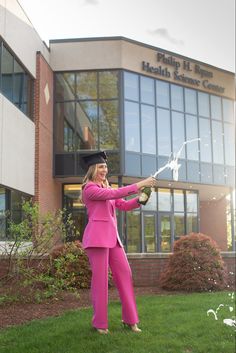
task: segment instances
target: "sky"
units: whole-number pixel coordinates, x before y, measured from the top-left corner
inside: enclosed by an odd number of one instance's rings
[[[204,62],[229,71],[235,72],[235,0],[32,0],[18,0],[41,38],[48,45],[50,39],[78,38],[122,36],[160,48],[194,59]]]

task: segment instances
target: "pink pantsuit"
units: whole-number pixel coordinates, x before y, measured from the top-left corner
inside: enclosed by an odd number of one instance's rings
[[[140,206],[136,198],[126,201],[121,198],[138,193],[138,189],[136,184],[123,187],[118,189],[104,188],[93,182],[88,182],[83,191],[83,200],[87,208],[88,214],[88,222],[83,237],[83,245],[89,258],[92,271],[91,291],[93,308],[94,312],[92,323],[93,327],[103,329],[108,328],[108,316],[107,312],[108,300],[108,268],[110,267],[113,277],[114,282],[118,290],[122,305],[122,320],[127,323],[132,325],[138,322],[138,317],[133,288],[131,270],[117,231],[116,208],[126,211],[136,208]]]

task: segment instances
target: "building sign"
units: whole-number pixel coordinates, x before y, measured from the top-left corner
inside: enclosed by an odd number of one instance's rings
[[[168,56],[161,52],[157,52],[157,59],[158,65],[152,66],[149,62],[143,61],[142,64],[142,70],[168,79],[168,78],[182,84],[187,84],[199,88],[203,88],[212,91],[216,93],[224,93],[225,88],[212,82],[214,78],[213,72],[207,70],[202,66],[193,62],[185,60],[178,60],[173,56]]]

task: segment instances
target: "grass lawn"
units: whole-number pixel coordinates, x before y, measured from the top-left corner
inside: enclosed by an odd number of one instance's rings
[[[185,295],[149,296],[138,297],[137,301],[141,323],[142,333],[136,334],[121,326],[120,303],[114,302],[109,305],[109,335],[100,335],[91,329],[90,323],[92,313],[92,309],[82,309],[68,312],[59,317],[33,321],[28,324],[0,330],[0,353],[235,353],[235,329],[222,323],[224,318],[231,318],[235,313],[229,311],[229,307],[225,306],[219,309],[217,322],[212,314],[207,317],[207,310],[211,309],[216,310],[220,303],[234,306],[228,292],[219,292],[217,293],[197,293]]]

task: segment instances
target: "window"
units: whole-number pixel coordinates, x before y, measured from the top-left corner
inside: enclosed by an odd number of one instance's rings
[[[154,81],[153,79],[141,76],[140,86],[141,88],[141,102],[154,105]]]
[[[233,122],[234,120],[234,104],[232,100],[227,99],[223,98],[223,113],[224,121],[229,122]]]
[[[141,118],[142,138],[142,151],[143,153],[156,154],[156,138],[155,119],[155,112],[154,107],[149,106],[145,105],[141,105]]]
[[[6,209],[6,193],[4,188],[0,187],[0,240],[5,238],[6,234],[6,217],[5,213]]]
[[[192,115],[186,115],[186,139],[188,140],[197,139],[198,137],[198,126],[197,117]],[[199,159],[199,145],[198,141],[197,141],[187,144],[186,143],[187,153],[187,159],[192,160],[198,161]]]
[[[55,118],[55,146],[56,152],[78,152],[86,150],[97,150],[102,149],[114,151],[118,151],[120,138],[119,133],[119,110],[118,89],[119,79],[118,71],[103,70],[105,71],[99,71],[67,72],[55,74],[55,99],[56,97],[54,120]]]
[[[170,189],[158,189],[158,210],[161,211],[171,211],[171,196]]]
[[[201,161],[204,162],[210,162],[212,161],[212,157],[211,138],[211,134],[210,121],[206,119],[199,118],[199,122],[200,138],[200,145]]]
[[[176,153],[179,151],[183,143],[186,139],[185,138],[184,114],[176,112],[172,112],[172,134],[173,148],[173,152]],[[181,158],[185,158],[185,149],[184,147],[181,153]]]
[[[171,152],[171,139],[170,118],[170,111],[165,109],[158,108],[157,111],[157,128],[158,148],[158,155],[169,156],[170,156]]]
[[[170,98],[169,87],[169,83],[164,82],[159,80],[156,80],[156,96],[157,106],[168,108],[169,108],[170,104]]]
[[[14,56],[0,41],[0,48],[1,46],[0,55],[0,79],[1,85],[0,90],[4,96],[8,99],[30,118],[33,119],[33,80],[23,67],[19,63]]]
[[[184,110],[183,99],[183,88],[179,86],[171,84],[171,108],[174,110],[182,111]]]
[[[125,146],[127,151],[132,151],[139,152],[140,150],[140,127],[139,110],[139,106],[138,104],[126,101],[125,104],[124,118],[125,122]]]
[[[125,99],[137,101],[139,101],[139,86],[138,81],[139,77],[138,75],[127,72],[124,72],[124,95]]]
[[[127,246],[127,252],[130,253],[137,253],[141,252],[141,237],[140,216],[140,212],[135,210],[126,213],[126,226]]]
[[[116,100],[112,101],[101,101],[99,105],[99,127],[100,145],[100,149],[105,150],[109,150],[118,149],[119,147],[119,130],[118,117],[118,102],[119,101]]]
[[[217,96],[212,95],[210,96],[211,108],[211,115],[212,119],[219,120],[223,119],[222,118],[221,100],[221,98]]]
[[[213,159],[214,163],[222,164],[224,163],[223,150],[223,141],[222,126],[222,122],[212,121],[212,133],[213,151]]]
[[[57,73],[59,74],[55,74],[55,100],[58,102],[63,101],[74,100],[75,98],[75,74],[73,73]]]
[[[197,112],[197,104],[196,91],[194,90],[185,88],[184,90],[185,94],[185,111],[186,113],[195,114],[196,116]]]
[[[224,133],[225,151],[225,164],[227,165],[234,166],[235,162],[235,137],[234,126],[230,124],[225,123],[224,126]]]
[[[207,117],[209,118],[210,114],[209,101],[209,95],[205,93],[199,92],[198,93],[198,111],[200,116]]]

